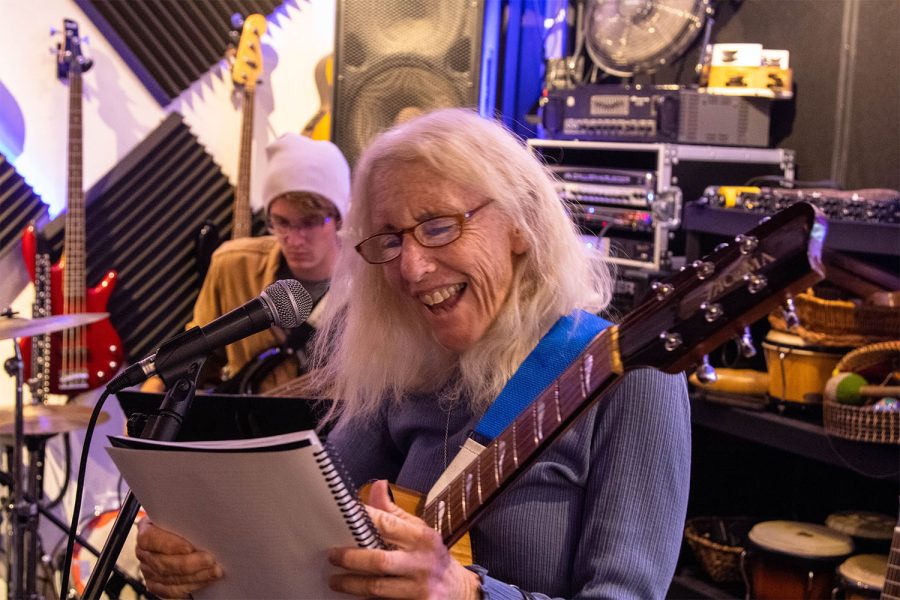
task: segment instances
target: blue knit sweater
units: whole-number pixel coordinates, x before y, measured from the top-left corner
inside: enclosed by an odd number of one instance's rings
[[[690,411],[684,376],[669,376],[648,368],[628,373],[603,401],[580,418],[544,455],[491,506],[471,532],[476,569],[482,576],[484,598],[496,599],[529,597],[601,598],[646,600],[665,597],[678,558],[688,497],[690,473]],[[403,405],[386,408],[377,420],[339,424],[329,438],[342,457],[355,483],[384,478],[408,488],[426,493],[481,418],[458,404],[448,412],[432,397],[410,397]]]

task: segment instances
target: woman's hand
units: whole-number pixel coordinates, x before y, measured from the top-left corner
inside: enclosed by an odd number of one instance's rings
[[[148,589],[152,593],[163,598],[188,598],[193,592],[205,587],[223,576],[223,571],[211,554],[197,549],[186,540],[172,533],[155,526],[146,518],[138,522],[138,531],[136,555],[140,563],[140,568]]]
[[[391,550],[378,550],[354,548],[334,548],[329,554],[329,562],[350,572],[332,576],[330,586],[333,590],[365,597],[392,598],[427,598],[480,599],[480,580],[477,574],[466,569],[452,559],[440,535],[419,518],[405,512],[389,499],[387,481],[378,481],[371,487],[369,514],[385,542],[392,546]]]

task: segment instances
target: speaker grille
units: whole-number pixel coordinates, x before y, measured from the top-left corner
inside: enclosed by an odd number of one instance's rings
[[[379,132],[412,116],[438,108],[454,106],[476,106],[478,98],[478,82],[483,20],[483,2],[410,2],[406,0],[341,0],[339,4],[336,53],[335,113],[333,139],[353,164],[366,144]]]
[[[0,256],[4,256],[19,240],[24,229],[29,223],[37,219],[47,212],[47,207],[8,161],[4,155],[0,154]]]

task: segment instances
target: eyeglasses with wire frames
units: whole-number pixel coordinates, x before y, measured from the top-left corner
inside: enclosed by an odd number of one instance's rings
[[[494,200],[490,199],[484,203],[464,213],[434,217],[421,222],[414,226],[396,231],[376,234],[363,240],[355,246],[356,251],[370,264],[381,264],[389,262],[397,258],[402,252],[403,235],[410,232],[416,241],[424,247],[433,248],[445,246],[459,239],[463,230],[463,225],[479,211]]]
[[[322,227],[325,224],[332,220],[332,217],[324,214],[306,216],[295,225],[281,218],[269,216],[266,220],[266,225],[267,231],[273,235],[280,237],[286,237],[291,233],[301,233]]]

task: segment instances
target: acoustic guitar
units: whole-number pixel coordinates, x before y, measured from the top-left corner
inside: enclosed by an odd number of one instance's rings
[[[52,314],[75,314],[89,312],[105,312],[117,278],[115,271],[109,271],[94,288],[87,289],[86,284],[85,203],[83,185],[82,74],[91,67],[92,61],[82,55],[77,22],[70,19],[64,19],[65,42],[59,46],[57,62],[58,77],[69,82],[67,206],[66,211],[63,257],[49,269],[49,301]],[[89,325],[69,329],[49,335],[49,349],[45,337],[32,355],[32,339],[23,339],[21,344],[23,356],[41,357],[36,366],[38,376],[50,379],[41,383],[41,393],[72,395],[104,385],[114,376],[123,360],[122,342],[109,320],[105,319]],[[23,235],[22,245],[25,264],[38,292],[46,294],[46,269],[39,264],[37,232],[30,226]],[[29,380],[35,375],[33,364],[25,363],[25,378]],[[46,303],[46,296],[38,300]]]
[[[790,207],[706,257],[696,261],[669,281],[653,283],[651,296],[616,325],[609,327],[593,339],[579,357],[467,466],[427,504],[416,493],[392,487],[395,500],[409,512],[419,515],[440,534],[454,557],[463,564],[473,563],[467,533],[494,501],[589,407],[604,400],[608,392],[629,368],[650,367],[676,374],[696,364],[700,358],[768,313],[793,294],[802,291],[823,278],[821,252],[826,230],[825,218],[809,204]]]

